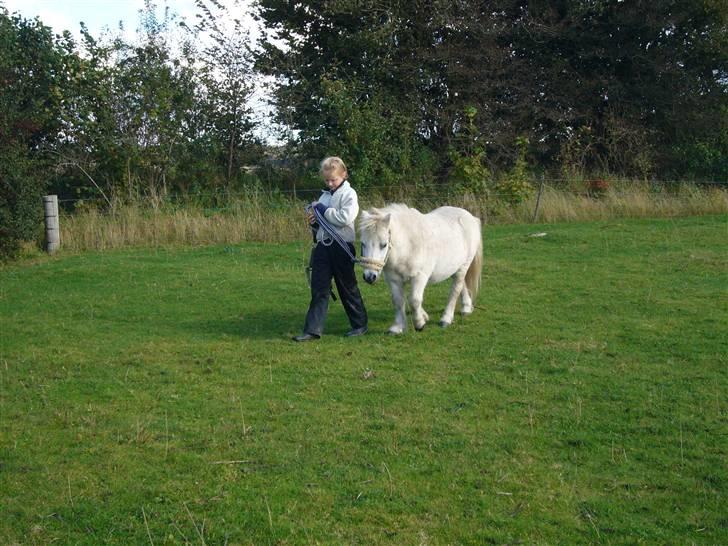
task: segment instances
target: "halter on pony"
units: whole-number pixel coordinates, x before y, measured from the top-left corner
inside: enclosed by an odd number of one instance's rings
[[[391,248],[391,243],[388,243],[387,251],[385,255],[384,260],[377,260],[373,258],[365,257],[361,257],[356,261],[365,268],[373,270],[377,273],[381,272],[385,265]]]
[[[356,258],[349,248],[348,244],[343,239],[319,211],[315,208],[308,205],[305,210],[314,214],[317,222],[331,239],[320,241],[326,246],[330,246],[334,241],[344,250],[353,262],[361,265],[378,273],[382,271],[388,258],[391,247],[391,237],[387,244],[387,249],[383,260],[379,260],[367,257]]]

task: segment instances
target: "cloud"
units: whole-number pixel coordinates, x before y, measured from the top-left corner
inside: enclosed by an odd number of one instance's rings
[[[37,17],[45,24],[53,28],[55,32],[60,33],[67,30],[78,36],[81,22],[85,23],[92,35],[98,36],[105,27],[114,32],[118,27],[119,21],[123,22],[126,36],[132,39],[139,22],[139,10],[144,7],[144,0],[4,0],[4,4],[10,13],[16,12],[29,19]],[[199,11],[194,0],[157,0],[156,5],[159,18],[163,16],[165,6],[189,24],[193,25],[198,21],[196,16]],[[258,36],[258,26],[252,16],[252,0],[222,0],[220,3],[228,7],[230,16],[238,19],[250,30],[253,37]],[[214,13],[218,11],[208,2]]]
[[[5,6],[10,13],[16,12],[28,19],[33,19],[37,17],[46,25],[52,27],[58,34],[64,30],[75,30],[78,24],[74,23],[68,11],[59,9],[52,5],[52,2],[45,2],[34,0],[5,0]]]
[[[93,0],[5,0],[5,6],[11,13],[16,12],[26,18],[31,19],[38,17],[45,25],[52,27],[57,34],[67,30],[78,37],[80,33],[80,23],[84,22],[93,36],[98,36],[105,27],[115,32],[120,21],[124,22],[125,34],[132,35],[137,25],[138,19],[138,10],[144,6],[144,0],[105,1]]]

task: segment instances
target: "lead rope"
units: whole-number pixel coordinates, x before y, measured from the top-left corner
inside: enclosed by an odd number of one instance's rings
[[[321,241],[325,246],[329,246],[335,242],[344,250],[353,262],[362,265],[379,273],[383,268],[388,257],[392,242],[388,242],[387,251],[384,260],[378,260],[366,257],[357,258],[351,251],[347,242],[342,238],[325,218],[323,214],[314,207],[309,206],[305,209],[312,210],[317,222],[331,239]]]
[[[317,222],[331,239],[327,241],[322,240],[321,242],[326,246],[330,246],[334,241],[338,243],[354,263],[357,263],[358,261],[354,254],[350,251],[348,244],[335,230],[315,207],[309,207],[306,208],[312,210]]]

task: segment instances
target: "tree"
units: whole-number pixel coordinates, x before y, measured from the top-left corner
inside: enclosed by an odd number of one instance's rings
[[[48,183],[49,159],[43,152],[59,140],[62,126],[61,105],[64,101],[68,78],[68,65],[77,62],[73,52],[74,43],[68,34],[58,37],[53,35],[50,29],[37,20],[28,20],[16,15],[9,15],[5,8],[0,8],[0,258],[12,257],[18,250],[21,241],[35,238],[42,215],[41,198]]]
[[[198,86],[194,50],[186,41],[176,42],[175,18],[167,9],[159,20],[154,3],[148,0],[141,12],[137,43],[129,44],[120,38],[104,36],[97,40],[82,27],[84,54],[71,82],[71,98],[65,111],[67,123],[65,131],[67,137],[58,149],[60,167],[66,167],[58,181],[61,191],[71,192],[78,197],[99,196],[99,188],[104,195],[131,200],[144,196],[156,203],[162,197],[184,185],[187,172],[181,169],[188,147],[199,131],[196,121]]]
[[[422,78],[395,58],[402,22],[400,11],[405,8],[394,3],[389,5],[371,0],[359,1],[349,0],[286,2],[279,0],[260,1],[260,15],[270,33],[262,43],[256,66],[261,72],[276,79],[279,84],[274,94],[280,123],[290,125],[298,137],[300,154],[310,158],[338,152],[350,159],[352,173],[360,184],[387,184],[426,179],[432,167],[431,155],[423,145],[425,137],[418,90]]]
[[[603,0],[594,2],[563,2],[534,4],[522,8],[520,24],[511,29],[515,55],[524,68],[525,89],[539,89],[540,94],[531,98],[537,106],[532,142],[541,142],[541,155],[547,161],[553,162],[562,146],[574,138],[580,138],[590,150],[582,167],[633,175],[644,175],[669,169],[673,145],[688,137],[688,127],[695,127],[699,133],[712,132],[705,122],[705,116],[714,117],[721,102],[725,100],[726,83],[720,74],[726,74],[725,13],[710,2],[694,2],[682,0],[664,0],[656,2],[626,2]]]
[[[407,125],[445,164],[451,147],[461,142],[463,128],[469,123],[462,113],[472,106],[478,113],[473,134],[484,147],[492,168],[506,169],[522,152],[515,142],[526,138],[532,155],[546,168],[558,169],[564,161],[584,171],[599,170],[639,176],[685,170],[684,156],[692,151],[718,158],[725,145],[725,124],[716,124],[726,103],[726,11],[718,0],[662,0],[654,2],[625,2],[618,0],[560,0],[556,2],[517,0],[472,1],[416,0],[407,3],[343,0],[261,0],[260,15],[270,30],[257,66],[278,79],[277,101],[283,120],[292,123],[303,144],[319,150],[325,133],[341,139],[344,128],[326,100],[326,82],[341,81],[356,93],[355,104],[369,105],[373,98],[410,120]]]
[[[224,167],[224,176],[229,187],[246,160],[251,158],[251,152],[260,146],[252,134],[255,125],[252,119],[252,113],[249,103],[253,90],[252,56],[249,43],[249,32],[238,19],[231,17],[227,10],[214,1],[209,4],[204,0],[195,0],[201,12],[195,31],[208,36],[211,42],[202,52],[203,65],[200,70],[200,78],[202,86],[202,101],[207,120],[205,134],[214,147],[216,156]],[[224,22],[232,19],[232,27]]]

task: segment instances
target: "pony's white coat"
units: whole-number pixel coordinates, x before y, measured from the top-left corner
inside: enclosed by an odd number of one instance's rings
[[[448,326],[453,320],[457,299],[461,298],[462,314],[472,313],[474,301],[479,289],[482,265],[481,221],[464,209],[452,207],[441,207],[425,214],[401,204],[393,204],[380,209],[370,209],[361,213],[359,220],[359,228],[362,245],[362,256],[373,261],[384,261],[383,275],[390,288],[395,309],[395,321],[389,329],[391,333],[402,333],[406,327],[405,302],[405,284],[410,283],[409,301],[412,310],[415,329],[422,330],[429,318],[422,306],[424,289],[427,284],[440,282],[452,277],[453,281],[448,300],[440,321],[441,326]],[[370,283],[375,282],[380,274],[377,268],[368,268],[364,259],[364,279]]]

